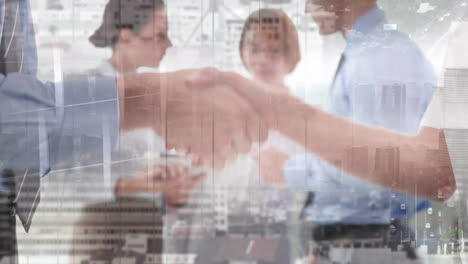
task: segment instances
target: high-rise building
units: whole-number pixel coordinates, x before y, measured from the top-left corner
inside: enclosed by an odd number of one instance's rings
[[[448,129],[444,131],[449,149],[453,171],[456,179],[457,191],[453,200],[457,202],[455,206],[457,209],[459,216],[459,225],[461,229],[468,233],[468,204],[466,200],[468,196],[468,130],[456,129]]]
[[[458,201],[456,205],[460,221],[459,225],[462,230],[468,231],[468,220],[467,216],[468,210],[468,204],[466,200],[468,196],[468,129],[457,129],[465,126],[467,122],[465,115],[467,113],[460,113],[459,109],[463,109],[464,105],[468,104],[468,69],[464,67],[459,68],[446,68],[444,74],[444,86],[440,89],[440,93],[442,106],[442,118],[443,126],[451,129],[445,129],[445,135],[449,149],[452,164],[457,185],[457,192],[454,200]]]
[[[347,153],[346,158],[348,163],[353,165],[354,166],[369,168],[368,152],[368,148],[369,147],[366,146],[362,147],[353,147],[347,150]]]
[[[201,40],[200,36],[203,32],[203,25],[204,21],[203,17],[206,7],[203,5],[204,1],[195,1],[173,0],[166,3],[168,11],[170,34],[175,44],[180,45],[189,45],[200,44]],[[207,32],[211,32],[211,30],[207,30]]]
[[[405,84],[400,83],[396,83],[392,84],[384,85],[382,91],[382,95],[380,105],[385,111],[387,114],[383,118],[387,120],[382,120],[382,124],[391,124],[395,125],[398,130],[404,129],[406,124],[406,104],[407,104],[406,100],[407,96],[406,91],[407,88]]]
[[[215,202],[214,200],[215,223],[215,226],[216,230],[221,231],[227,232],[229,227],[228,208],[227,195],[225,191],[221,190],[214,193]]]
[[[399,175],[400,167],[400,152],[398,148],[393,148],[387,147],[389,148],[377,148],[375,156],[375,169],[383,173],[379,176],[386,177],[392,177],[395,175]]]

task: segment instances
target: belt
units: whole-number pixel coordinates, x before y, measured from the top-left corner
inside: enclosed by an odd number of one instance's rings
[[[0,190],[0,236],[1,234],[0,243],[0,263],[3,263],[1,259],[8,257],[8,261],[4,263],[10,263],[9,259],[10,256],[14,256],[16,251],[15,229],[15,208],[12,202],[12,195],[8,193],[2,192]],[[17,262],[10,262],[15,263]]]
[[[356,225],[336,224],[334,225],[326,225],[315,227],[313,231],[313,240],[318,241],[348,240],[377,239],[386,238],[388,233],[391,229],[391,225]]]
[[[388,248],[392,251],[397,251],[399,245],[404,253],[405,252],[409,259],[418,259],[415,250],[408,242],[401,242],[398,229],[400,228],[400,223],[396,220],[395,223],[383,225],[351,225],[341,224],[318,226],[313,229],[313,240],[317,243],[316,248],[312,250],[323,256],[327,256],[330,249],[335,248]]]
[[[4,214],[4,213],[9,211],[11,215],[16,215],[14,203],[12,202],[14,197],[12,194],[0,191],[0,212]]]

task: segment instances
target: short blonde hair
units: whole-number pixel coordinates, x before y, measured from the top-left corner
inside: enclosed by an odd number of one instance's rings
[[[245,62],[243,57],[242,52],[244,48],[245,37],[246,33],[250,30],[252,25],[256,25],[276,23],[280,25],[282,28],[283,35],[278,40],[283,41],[284,47],[283,54],[287,60],[288,68],[288,72],[293,72],[301,58],[300,51],[300,47],[298,37],[298,33],[295,26],[291,20],[286,13],[279,9],[261,9],[252,13],[246,20],[242,31],[241,36],[239,47],[240,52],[242,61],[245,67]]]

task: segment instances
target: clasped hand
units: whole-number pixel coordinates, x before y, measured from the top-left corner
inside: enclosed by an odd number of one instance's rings
[[[201,183],[206,178],[206,174],[195,175],[190,172],[188,168],[178,165],[158,165],[151,168],[132,177],[120,179],[115,189],[115,194],[119,196],[123,195],[127,195],[140,192],[153,193],[162,193],[169,205],[183,205],[187,200],[192,190]]]
[[[180,148],[195,154],[200,157],[205,167],[219,168],[242,153],[248,153],[253,142],[263,142],[267,137],[269,126],[265,119],[266,111],[253,104],[252,99],[230,86],[228,80],[224,80],[224,76],[218,75],[218,71],[205,69],[203,70],[187,70],[169,73],[153,74],[142,74],[124,77],[120,82],[121,126],[125,130],[143,127],[152,127],[158,135],[165,139],[167,148]]]

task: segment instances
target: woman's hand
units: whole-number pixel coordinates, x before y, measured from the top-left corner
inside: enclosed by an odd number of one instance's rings
[[[183,205],[187,200],[192,190],[202,182],[206,179],[206,174],[196,175],[196,176],[191,173],[186,169],[182,169],[179,167],[169,167],[169,170],[165,170],[170,172],[173,176],[166,180],[162,180],[165,184],[162,192],[166,198],[166,202],[170,205]]]
[[[283,174],[283,169],[285,164],[288,159],[288,155],[273,147],[271,147],[263,151],[258,150],[252,150],[250,153],[251,155],[258,163],[261,175],[266,182],[272,184],[285,185],[286,183],[285,178]]]
[[[206,174],[196,175],[191,174],[188,169],[178,165],[170,165],[166,166],[158,165],[144,172],[132,177],[119,180],[115,190],[116,195],[122,195],[140,192],[161,192],[165,197],[167,201],[170,205],[180,205],[185,203],[191,191],[205,179]]]

